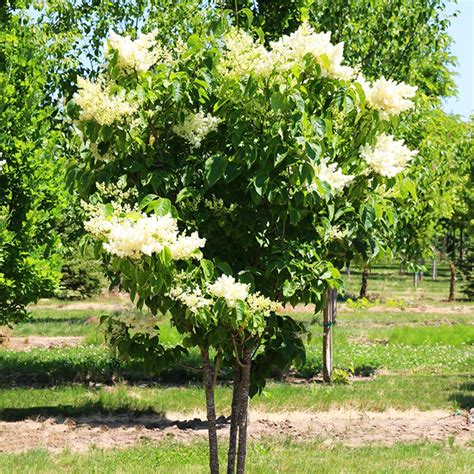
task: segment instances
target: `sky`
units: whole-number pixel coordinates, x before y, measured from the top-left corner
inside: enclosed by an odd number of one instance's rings
[[[454,78],[458,88],[458,96],[444,100],[444,108],[446,112],[453,112],[461,115],[467,118],[470,114],[474,113],[474,0],[459,0],[457,5],[453,2],[449,5],[448,10],[449,14],[459,10],[457,18],[452,18],[449,33],[453,39],[452,51],[458,59],[458,64],[454,69],[458,75]]]

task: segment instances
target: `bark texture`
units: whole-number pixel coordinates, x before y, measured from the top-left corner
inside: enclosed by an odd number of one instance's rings
[[[243,353],[243,365],[241,370],[240,394],[238,428],[238,439],[237,470],[237,474],[244,474],[245,470],[245,465],[247,450],[247,435],[248,413],[249,390],[252,352],[250,348],[244,348]]]
[[[234,381],[232,402],[231,411],[231,420],[229,440],[227,472],[227,474],[235,474],[235,464],[237,452],[237,442],[238,430],[239,412],[241,394],[240,393],[241,369],[237,363],[234,369]]]
[[[368,279],[369,277],[369,268],[365,267],[363,271],[362,278],[361,287],[359,297],[362,298],[367,298]]]
[[[450,283],[449,296],[448,301],[452,302],[455,301],[455,296],[456,276],[456,271],[455,266],[453,261],[451,259],[450,264]]]
[[[218,474],[219,472],[218,450],[217,429],[214,394],[214,380],[213,373],[209,358],[209,351],[206,349],[202,349],[201,352],[203,363],[203,380],[205,388],[207,412],[209,449],[210,454],[209,463],[211,474]]]

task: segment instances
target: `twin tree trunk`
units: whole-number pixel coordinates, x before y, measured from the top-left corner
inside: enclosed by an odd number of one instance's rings
[[[247,433],[250,378],[252,351],[249,347],[243,350],[241,365],[236,364],[234,371],[234,383],[231,414],[231,424],[230,429],[227,470],[228,474],[235,474],[236,460],[237,462],[237,474],[244,474],[247,449]],[[210,470],[211,474],[219,474],[217,426],[214,393],[214,388],[215,380],[209,356],[209,351],[206,349],[201,349],[201,353],[203,362],[203,376],[206,398],[208,429],[209,451],[210,454],[209,461]]]

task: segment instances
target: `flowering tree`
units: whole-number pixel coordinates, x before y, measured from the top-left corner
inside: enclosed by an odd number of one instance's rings
[[[200,347],[208,411],[211,472],[218,472],[217,445],[213,388],[218,367],[224,363],[235,371],[228,464],[229,471],[245,471],[248,396],[262,387],[272,362],[283,366],[303,355],[302,327],[287,316],[276,315],[279,304],[313,303],[318,310],[324,305],[326,289],[340,287],[339,266],[353,254],[369,253],[383,244],[384,229],[393,223],[392,200],[404,186],[402,171],[414,153],[392,135],[392,119],[412,106],[415,88],[382,78],[370,84],[355,70],[343,64],[343,44],[331,44],[329,33],[317,33],[305,22],[293,33],[265,46],[246,31],[228,26],[224,17],[212,22],[208,33],[191,35],[185,43],[175,39],[166,45],[158,42],[155,30],[133,39],[111,33],[105,52],[107,60],[103,74],[94,82],[80,78],[77,91],[67,108],[76,121],[82,156],[74,172],[83,193],[89,196],[87,228],[100,244],[122,286],[141,309],[145,305],[152,313],[123,348],[124,352],[137,343],[153,359],[165,355],[177,356],[182,349],[161,347],[155,314],[169,314],[173,324],[185,336],[184,345]],[[119,181],[126,184],[120,192],[111,192]]]

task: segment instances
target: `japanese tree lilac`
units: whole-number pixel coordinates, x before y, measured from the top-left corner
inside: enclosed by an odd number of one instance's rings
[[[112,50],[117,51],[117,66],[127,71],[132,71],[143,72],[147,70],[155,64],[160,56],[159,51],[159,46],[155,40],[158,32],[155,30],[147,34],[140,34],[136,40],[132,40],[129,36],[121,36],[111,31],[109,37],[105,44],[105,56],[109,56]]]
[[[93,120],[100,125],[109,125],[135,113],[137,109],[137,105],[130,104],[125,98],[125,93],[123,92],[112,94],[102,81],[93,82],[83,78],[78,78],[78,90],[73,97],[75,104],[79,106],[81,110],[78,120],[83,121]]]
[[[169,292],[169,296],[175,300],[180,302],[188,308],[192,313],[196,314],[204,308],[208,307],[213,304],[212,299],[208,298],[204,295],[199,287],[195,287],[192,291],[186,291],[179,287],[175,287]]]
[[[208,290],[211,295],[218,297],[223,297],[230,307],[235,307],[237,300],[245,301],[249,293],[249,285],[237,282],[234,277],[227,275],[222,275],[213,283],[208,285]]]
[[[329,184],[332,190],[336,193],[341,191],[345,187],[354,179],[354,175],[345,175],[336,163],[328,163],[323,160],[319,166],[319,170],[316,170],[316,175],[320,180],[324,181]]]
[[[255,43],[251,35],[244,31],[239,29],[233,28],[224,36],[224,41],[226,49],[226,53],[219,65],[219,70],[224,76],[238,79],[240,76],[252,75],[265,77],[270,75],[274,68],[274,59],[269,51],[263,45]]]
[[[415,105],[411,99],[415,96],[417,88],[406,84],[402,82],[398,83],[393,80],[388,80],[382,77],[370,85],[366,80],[359,76],[358,80],[364,91],[367,102],[371,107],[379,111],[381,120],[386,120],[410,109]]]
[[[96,237],[104,240],[103,247],[109,253],[124,258],[128,257],[137,259],[145,255],[149,255],[160,252],[166,247],[171,251],[172,259],[177,260],[195,258],[200,258],[201,254],[199,249],[205,245],[205,239],[200,239],[196,232],[188,236],[184,234],[179,235],[176,220],[169,215],[161,216],[147,216],[143,214],[134,213],[134,217],[120,217],[116,216],[108,217],[95,216],[85,223],[86,230]]]
[[[354,70],[348,66],[344,66],[341,64],[343,60],[343,43],[333,45],[331,42],[331,37],[330,33],[316,33],[314,29],[307,23],[303,23],[297,30],[289,35],[282,36],[278,41],[271,43],[271,53],[277,68],[281,71],[286,71],[291,69],[295,65],[301,65],[306,56],[312,56],[316,62],[320,65],[323,76],[346,80],[351,79],[354,75]]]
[[[415,150],[411,150],[405,145],[403,140],[394,140],[393,135],[380,134],[374,146],[368,144],[362,147],[361,152],[361,156],[367,163],[372,170],[381,175],[387,177],[393,177],[403,171],[407,164],[418,152]]]
[[[269,316],[271,312],[275,312],[278,309],[280,305],[276,302],[264,296],[258,292],[249,294],[246,301],[248,305],[251,312],[256,313],[260,313],[265,316]]]
[[[220,121],[217,117],[215,117],[210,114],[205,114],[202,110],[197,113],[189,113],[183,122],[173,126],[173,132],[185,139],[190,144],[192,148],[199,148],[203,139],[210,133],[216,130]]]

